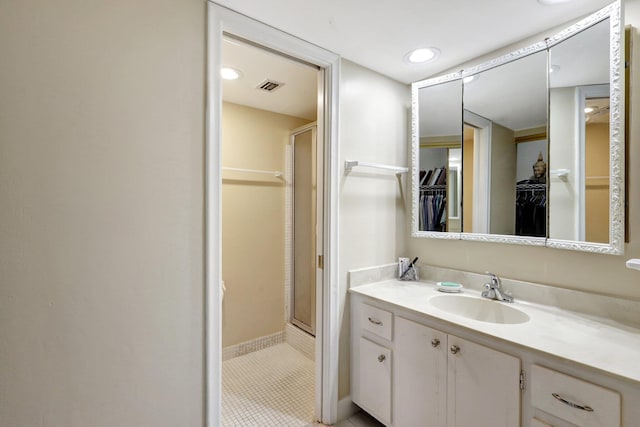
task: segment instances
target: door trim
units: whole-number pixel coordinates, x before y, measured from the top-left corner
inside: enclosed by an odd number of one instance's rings
[[[251,41],[257,41],[264,46],[321,67],[324,73],[319,100],[318,140],[324,141],[324,238],[324,274],[322,286],[322,321],[316,325],[316,359],[322,362],[316,364],[317,374],[321,381],[321,393],[316,398],[316,415],[323,423],[332,424],[337,421],[338,395],[339,292],[338,237],[338,185],[339,181],[338,140],[338,101],[340,66],[340,59],[338,55],[212,2],[208,2],[207,45],[207,71],[205,166],[205,243],[204,324],[205,388],[204,396],[205,426],[210,427],[219,426],[221,411],[221,370],[222,366],[221,315],[221,159],[221,129],[222,87],[218,71],[222,64],[221,54],[223,34],[227,32]]]

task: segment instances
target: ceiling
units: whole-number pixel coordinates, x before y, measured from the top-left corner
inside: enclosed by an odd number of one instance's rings
[[[217,3],[336,53],[347,59],[404,83],[408,83],[435,75],[472,59],[584,16],[608,4],[611,0],[578,0],[556,5],[544,5],[535,0],[449,0],[445,1],[423,0],[324,0],[320,1],[278,0],[263,1],[249,0],[216,0]],[[403,58],[411,50],[419,47],[436,47],[442,52],[435,61],[420,65],[406,63]]]
[[[317,113],[317,83],[318,69],[267,51],[226,37],[223,43],[222,59],[223,66],[231,67],[241,72],[241,77],[236,80],[223,80],[223,100],[229,102],[278,113],[315,121]],[[256,88],[267,79],[283,84],[272,93]]]
[[[378,0],[374,2],[359,0],[339,1],[333,0],[307,1],[303,10],[297,0],[271,0],[267,3],[253,0],[217,0],[218,3],[332,51],[347,59],[404,83],[409,83],[442,73],[487,53],[576,20],[608,4],[610,0],[578,0],[553,6],[542,4],[535,0],[506,1],[502,0],[450,0],[445,3],[428,0]],[[226,37],[223,47],[223,65],[240,69],[243,75],[239,80],[223,82],[223,97],[225,101],[311,120],[316,119],[317,91],[317,70],[309,66]],[[580,56],[595,54],[591,41],[581,40],[582,46],[574,46],[577,42],[563,43],[568,49],[557,46],[552,54],[552,64],[560,64],[562,72],[550,79],[553,87],[565,86],[562,76],[575,76],[580,73],[574,64],[584,64]],[[425,65],[408,64],[404,59],[405,54],[414,47],[435,46],[442,52],[436,60]],[[265,78],[284,83],[282,87],[271,93],[255,89]],[[445,115],[448,108],[460,108],[456,105],[440,105],[435,115]],[[493,91],[484,76],[485,83],[478,85],[485,91]],[[522,92],[519,99],[533,100],[533,96]],[[523,109],[522,114],[531,117],[531,110]],[[524,123],[514,124],[514,129],[523,128]],[[599,73],[608,73],[608,68],[593,71]],[[533,94],[535,85],[525,85]],[[495,85],[504,84],[504,80],[497,79]],[[597,25],[604,30],[608,30],[607,25]],[[545,100],[535,99],[536,106]],[[504,101],[503,106],[515,105]],[[532,72],[525,67],[523,73]]]

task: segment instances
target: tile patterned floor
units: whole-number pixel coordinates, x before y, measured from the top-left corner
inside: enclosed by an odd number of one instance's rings
[[[270,426],[304,427],[312,424],[314,416],[314,362],[288,344],[285,343],[224,361],[222,371],[222,427],[253,426],[265,427]]]
[[[224,361],[222,369],[222,427],[318,427],[326,425],[314,422],[314,362],[288,344],[284,343]],[[366,413],[362,412],[338,423],[333,427],[378,427],[383,426]]]

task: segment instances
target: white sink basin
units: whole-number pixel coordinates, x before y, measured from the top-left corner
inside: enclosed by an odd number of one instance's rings
[[[447,312],[474,320],[499,324],[517,324],[526,322],[530,319],[527,314],[511,306],[506,303],[487,299],[455,295],[441,295],[432,297],[429,301],[434,307]]]

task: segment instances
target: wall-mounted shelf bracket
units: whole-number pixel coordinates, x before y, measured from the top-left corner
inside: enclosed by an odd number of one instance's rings
[[[349,160],[345,160],[345,172],[349,172],[355,167],[364,167],[380,169],[392,171],[397,174],[403,174],[408,172],[408,168],[382,164]]]
[[[557,170],[552,170],[549,172],[553,175],[556,175],[558,178],[563,179],[567,179],[568,176],[570,172],[570,169],[555,169]]]
[[[640,270],[640,259],[629,259],[626,263],[627,268],[631,269]]]

